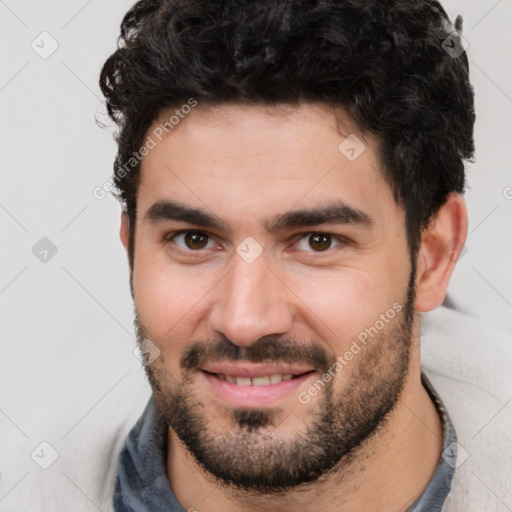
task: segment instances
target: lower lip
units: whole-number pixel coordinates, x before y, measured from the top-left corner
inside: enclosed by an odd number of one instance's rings
[[[199,371],[216,396],[220,398],[223,402],[235,407],[268,407],[274,405],[281,399],[293,394],[297,397],[299,388],[306,381],[314,375],[314,372],[301,375],[290,380],[264,386],[240,386],[218,378],[210,373]]]

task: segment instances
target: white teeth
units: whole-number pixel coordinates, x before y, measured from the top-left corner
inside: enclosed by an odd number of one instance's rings
[[[269,384],[270,383],[270,379],[269,376],[263,376],[261,377],[255,377],[251,379],[252,381],[252,385],[257,386],[265,386]]]
[[[251,384],[251,378],[243,377],[236,377],[236,384],[239,386],[250,386]]]
[[[220,380],[224,380],[230,383],[239,385],[240,386],[266,386],[270,384],[276,384],[284,380],[290,380],[295,376],[292,374],[273,374],[265,376],[255,377],[251,378],[247,377],[236,377],[231,375],[217,374],[217,376]]]
[[[274,374],[270,375],[270,382],[271,384],[275,384],[281,382],[282,378],[282,374]]]

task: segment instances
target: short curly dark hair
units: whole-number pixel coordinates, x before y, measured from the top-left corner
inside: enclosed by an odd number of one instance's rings
[[[132,155],[140,149],[148,129],[163,109],[184,105],[191,97],[204,106],[226,103],[276,105],[282,103],[322,102],[343,109],[352,119],[362,134],[375,136],[383,174],[393,191],[395,199],[405,210],[407,236],[412,258],[417,254],[422,232],[451,192],[463,192],[465,184],[464,160],[473,158],[474,93],[469,81],[468,60],[465,52],[449,53],[446,48],[461,42],[462,21],[460,15],[453,26],[441,5],[434,0],[143,0],[136,3],[123,18],[117,50],[106,61],[101,71],[100,86],[105,97],[109,115],[117,124],[118,153],[114,163],[114,182],[129,217],[132,252],[136,211],[136,195],[140,173],[139,163],[131,172],[120,172]]]

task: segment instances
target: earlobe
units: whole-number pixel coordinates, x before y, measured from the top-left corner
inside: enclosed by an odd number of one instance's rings
[[[421,312],[428,312],[441,305],[445,297],[449,281],[462,250],[467,236],[468,224],[467,213],[464,198],[459,194],[451,193],[428,228],[422,233],[422,239],[417,261],[416,292],[415,310]]]

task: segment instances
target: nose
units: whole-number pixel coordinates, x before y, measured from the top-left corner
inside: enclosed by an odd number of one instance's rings
[[[222,280],[215,288],[214,301],[211,307],[210,318],[210,327],[227,338],[233,343],[239,346],[248,346],[263,336],[282,334],[290,331],[293,320],[293,295],[276,271],[270,269],[264,251],[254,262],[248,263],[235,254],[230,269]]]

